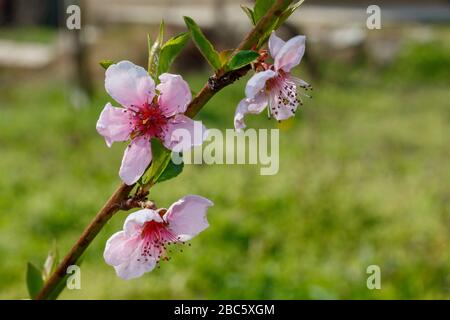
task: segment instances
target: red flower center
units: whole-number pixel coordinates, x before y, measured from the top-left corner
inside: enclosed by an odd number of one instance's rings
[[[168,119],[164,115],[162,111],[157,104],[152,103],[152,104],[145,103],[145,104],[135,111],[130,111],[131,113],[130,121],[134,128],[133,130],[132,137],[144,135],[150,138],[155,137],[161,138],[165,132]]]
[[[161,258],[165,259],[169,259],[165,255],[166,249],[168,244],[172,244],[178,242],[179,238],[175,234],[169,230],[167,223],[163,222],[149,221],[144,224],[141,234],[141,236],[144,240],[144,245],[141,252],[141,258],[145,259],[152,258],[156,259],[158,262]]]

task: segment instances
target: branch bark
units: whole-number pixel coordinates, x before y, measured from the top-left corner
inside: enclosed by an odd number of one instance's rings
[[[54,290],[58,290],[59,284],[65,277],[67,268],[71,265],[76,264],[78,260],[93,240],[104,226],[120,208],[120,204],[127,198],[133,187],[122,183],[114,192],[95,217],[85,229],[73,247],[60,263],[55,271],[44,285],[40,292],[36,295],[36,300],[48,299],[50,296],[54,297]]]
[[[134,199],[129,197],[130,193],[133,189],[134,185],[129,186],[122,183],[114,192],[83,232],[80,237],[69,252],[60,263],[55,271],[47,281],[36,297],[37,300],[56,298],[62,288],[62,283],[66,276],[66,271],[69,266],[76,264],[79,259],[93,240],[104,226],[118,210],[127,210],[141,205],[144,199]],[[196,116],[203,106],[220,90],[246,74],[251,69],[247,65],[246,67],[226,73],[218,77],[214,75],[208,81],[197,95],[193,99],[186,110],[185,115],[192,118]],[[246,36],[235,51],[245,50],[256,48],[258,41],[273,24],[274,22],[292,2],[292,0],[277,0],[268,12]]]

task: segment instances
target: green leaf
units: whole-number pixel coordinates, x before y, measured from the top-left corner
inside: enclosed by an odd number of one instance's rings
[[[260,48],[268,39],[273,30],[277,30],[290,16],[293,12],[300,7],[300,5],[305,1],[303,0],[299,0],[286,9],[280,16],[280,17],[273,22],[271,26],[268,27],[264,33],[260,38],[258,43],[257,48]]]
[[[166,166],[164,170],[161,174],[157,180],[157,184],[158,183],[174,178],[179,175],[182,171],[184,166],[184,163],[179,164],[175,164],[173,161],[169,161]]]
[[[156,183],[159,177],[162,173],[170,160],[171,151],[165,148],[160,141],[156,139],[151,139],[152,153],[152,161],[149,168],[143,176],[142,179],[143,184],[148,184],[152,185],[152,184]]]
[[[195,44],[199,50],[211,66],[216,70],[220,69],[221,66],[219,54],[214,48],[210,41],[207,39],[199,27],[192,18],[188,17],[184,17],[184,20],[190,32],[192,38]]]
[[[272,31],[276,29],[278,24],[278,19],[277,19],[272,22],[272,23],[266,30],[262,36],[260,38],[258,42],[257,48],[260,48],[266,43],[272,32]]]
[[[275,0],[256,0],[254,8],[254,12],[253,16],[255,23],[256,24],[270,9],[274,4],[275,2]]]
[[[281,15],[278,19],[275,29],[278,29],[294,12],[302,5],[305,0],[299,0],[286,9]]]
[[[257,24],[256,23],[254,18],[254,14],[253,10],[243,5],[241,5],[241,8],[248,17],[253,25]]]
[[[41,273],[41,271],[35,266],[32,263],[28,262],[27,267],[26,279],[28,291],[29,295],[31,299],[34,299],[42,287],[43,285],[43,279]]]
[[[115,63],[113,60],[103,60],[99,63],[105,70],[108,69],[109,66]]]
[[[220,63],[221,61],[221,66],[225,66],[228,62],[230,58],[234,51],[233,49],[227,49],[222,51],[219,53]]]
[[[161,20],[158,36],[153,44],[151,44],[151,41],[149,35],[148,38],[149,55],[148,62],[148,72],[152,77],[155,81],[157,81],[159,76],[158,72],[158,68],[160,56],[161,49],[163,45],[164,37],[164,29],[165,29],[163,20],[162,22]]]
[[[288,11],[289,10],[291,14],[295,11],[302,5],[305,0],[300,0],[290,6],[286,11]]]
[[[44,281],[47,281],[48,279],[55,270],[58,264],[59,255],[57,250],[56,241],[54,241],[51,249],[50,249],[43,267],[42,275]]]
[[[227,67],[228,70],[235,70],[243,67],[249,64],[255,60],[259,57],[259,53],[251,50],[242,50],[232,57],[230,61],[228,62]]]
[[[158,74],[164,73],[168,71],[172,63],[188,42],[190,36],[189,33],[183,33],[176,36],[167,41],[162,47],[160,53],[158,69]]]
[[[183,169],[183,164],[175,165],[171,160],[172,151],[164,147],[160,141],[156,139],[152,139],[151,143],[152,147],[153,158],[150,167],[144,175],[143,180],[145,184],[153,184],[168,180],[175,177],[181,173]]]

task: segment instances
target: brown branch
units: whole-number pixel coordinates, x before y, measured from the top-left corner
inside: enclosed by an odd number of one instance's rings
[[[53,291],[58,289],[60,281],[62,281],[66,275],[66,271],[69,266],[76,264],[78,260],[95,237],[114,214],[119,210],[120,204],[124,199],[126,199],[133,187],[122,183],[116,190],[97,214],[91,222],[85,229],[80,237],[69,252],[60,263],[55,271],[47,281],[36,297],[37,300],[46,299],[53,293]]]
[[[122,203],[119,208],[123,211],[127,211],[136,208],[143,208],[156,210],[158,208],[157,207],[154,201],[146,200],[139,200],[133,197],[132,197],[122,202]]]
[[[55,271],[46,282],[41,290],[36,297],[37,300],[56,298],[62,288],[61,285],[65,278],[67,268],[71,265],[76,264],[79,259],[93,240],[104,226],[118,210],[127,210],[145,205],[153,207],[154,203],[145,201],[140,193],[138,197],[129,198],[129,194],[133,190],[134,185],[129,186],[122,183],[114,192],[95,217],[85,229],[80,237],[69,252],[60,263]],[[213,75],[190,103],[185,114],[190,117],[193,118],[210,99],[220,90],[246,74],[251,69],[247,66],[238,70],[226,73],[218,77]],[[236,52],[248,49],[255,48],[259,40],[265,33],[265,32],[292,2],[292,0],[277,0],[273,6],[244,39],[235,51]]]
[[[185,114],[189,117],[193,118],[212,97],[216,93],[226,86],[232,83],[246,74],[251,69],[247,66],[224,74],[217,78],[215,75],[211,77],[201,90],[189,105]],[[268,12],[259,20],[257,24],[246,36],[235,50],[234,54],[242,50],[247,50],[255,48],[260,40],[265,34],[266,30],[271,27],[278,18],[289,6],[294,0],[277,0]]]

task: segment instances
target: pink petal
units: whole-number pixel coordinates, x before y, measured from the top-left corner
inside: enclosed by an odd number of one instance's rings
[[[150,142],[148,138],[142,136],[134,139],[131,142],[125,150],[121,166],[119,172],[119,176],[121,177],[122,181],[129,185],[134,184],[142,175],[144,173],[152,158]]]
[[[213,204],[209,199],[194,195],[189,195],[172,204],[164,216],[163,219],[168,222],[170,230],[178,236],[180,241],[187,241],[191,239],[209,226],[206,216],[208,207],[213,206]]]
[[[107,146],[110,147],[113,142],[120,141],[124,141],[128,140],[132,129],[129,123],[129,119],[125,109],[112,107],[111,103],[107,103],[101,113],[97,122],[96,128],[99,134],[102,135],[105,139]]]
[[[129,108],[142,106],[145,103],[151,102],[155,94],[155,84],[152,78],[150,77],[145,69],[128,61],[123,61],[112,65],[106,70],[105,77],[105,86],[106,90],[110,95],[112,97],[123,106]]]
[[[234,124],[235,130],[239,132],[246,127],[244,120],[245,115],[248,113],[248,98],[243,98],[239,103],[236,109],[234,119]]]
[[[269,39],[269,50],[272,57],[275,58],[277,55],[280,49],[284,46],[285,42],[285,41],[278,37],[275,33],[275,31],[273,31]]]
[[[310,84],[303,80],[299,78],[291,76],[291,81],[292,81],[298,86],[302,88],[310,88],[311,86]]]
[[[120,265],[128,260],[130,256],[136,249],[139,245],[139,237],[128,237],[124,231],[119,231],[113,235],[107,240],[103,256],[107,264],[114,266]]]
[[[286,107],[283,107],[279,109],[277,114],[273,114],[272,112],[272,116],[278,121],[286,120],[287,119],[295,115],[295,113],[290,109]]]
[[[118,276],[125,280],[127,280],[140,277],[145,273],[152,271],[156,265],[157,259],[150,257],[142,258],[141,253],[142,249],[140,245],[133,253],[128,260],[121,264],[114,267],[116,272]],[[151,255],[156,256],[156,252]]]
[[[141,233],[143,225],[147,222],[150,221],[163,222],[162,218],[156,211],[149,209],[144,209],[131,213],[125,220],[123,228],[127,236],[131,237]]]
[[[113,235],[107,242],[104,254],[105,261],[114,267],[118,276],[124,279],[130,279],[139,277],[145,273],[150,271],[155,267],[158,257],[159,251],[155,248],[146,248],[155,252],[150,255],[142,256],[144,242],[141,236],[142,229],[145,223],[152,220],[163,223],[164,221],[156,211],[148,209],[143,209],[130,214],[126,219],[124,225],[124,230]]]
[[[263,93],[259,93],[254,99],[250,99],[246,98],[240,101],[236,110],[234,120],[235,129],[239,132],[246,127],[244,120],[245,115],[250,113],[253,114],[258,114],[262,112],[268,103],[268,97]]]
[[[183,79],[180,75],[168,74],[170,73],[165,73],[161,75],[160,74],[159,78],[161,82],[157,87],[160,93],[159,100],[159,104],[165,116],[168,117],[172,116],[178,113],[184,113],[186,109],[192,98],[192,94],[188,85]]]
[[[272,70],[267,70],[265,71],[259,72],[255,74],[251,77],[247,83],[245,90],[246,97],[251,99],[253,98],[265,88],[266,81],[276,76],[278,74]]]
[[[165,147],[175,152],[179,152],[188,150],[193,147],[202,145],[203,141],[207,138],[207,130],[203,125],[201,121],[195,121],[183,115],[179,114],[174,117],[170,119],[167,125],[167,130],[163,138],[163,143]]]
[[[277,99],[278,99],[276,95],[271,95],[269,109],[270,107],[271,115],[278,121],[280,121],[285,120],[295,115],[295,111],[297,110],[298,104],[296,102],[294,106],[287,106],[281,103],[280,105],[277,101]],[[273,109],[272,106],[276,106]]]
[[[248,108],[248,112],[254,114],[258,114],[262,112],[264,110],[268,103],[268,98],[266,94],[265,93],[261,93],[257,95],[256,95],[254,99],[249,99]]]
[[[274,57],[275,63],[275,69],[278,70],[282,69],[286,72],[288,72],[295,66],[299,64],[304,54],[305,50],[305,36],[296,36],[285,43],[285,44],[280,50],[279,48],[278,54]]]

